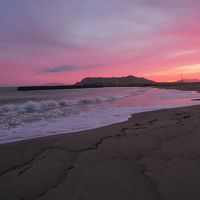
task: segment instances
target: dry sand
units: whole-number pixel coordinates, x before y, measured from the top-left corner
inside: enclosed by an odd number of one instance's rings
[[[200,106],[190,106],[192,107],[179,108],[135,114],[128,121],[96,129],[76,133],[53,136],[0,145],[0,200],[107,200],[200,200]]]

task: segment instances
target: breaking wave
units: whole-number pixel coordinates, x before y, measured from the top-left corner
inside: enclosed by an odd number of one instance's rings
[[[49,109],[59,108],[68,106],[77,105],[96,104],[94,103],[108,102],[117,100],[123,98],[137,95],[141,93],[143,93],[147,90],[140,90],[126,94],[113,95],[104,97],[88,98],[84,98],[76,100],[65,100],[65,99],[57,101],[52,101],[52,100],[36,102],[34,101],[29,101],[23,104],[17,105],[11,104],[0,106],[0,114],[4,113],[15,112],[30,112],[41,111]]]

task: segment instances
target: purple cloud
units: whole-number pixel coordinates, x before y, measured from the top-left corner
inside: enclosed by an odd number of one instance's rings
[[[84,69],[91,69],[101,67],[105,65],[99,64],[96,65],[84,65],[80,66],[72,65],[64,65],[58,66],[51,68],[45,68],[40,70],[39,73],[56,73],[63,72],[74,71]]]

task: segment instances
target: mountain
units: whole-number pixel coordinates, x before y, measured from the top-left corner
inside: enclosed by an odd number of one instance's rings
[[[108,87],[129,86],[153,86],[157,85],[157,83],[151,80],[146,79],[144,78],[140,78],[133,76],[129,75],[131,76],[123,77],[109,77],[111,78],[95,77],[85,78],[81,81],[73,85],[58,85],[54,83],[48,84],[49,85],[37,86],[25,86],[19,87],[16,89],[20,91],[33,90],[43,90],[62,89],[71,89],[90,88]]]
[[[110,77],[106,78],[100,77],[93,77],[85,78],[79,82],[78,82],[74,85],[82,85],[80,86],[87,85],[106,86],[131,86],[139,84],[148,84],[155,83],[154,81],[143,78],[140,78],[130,75],[126,77]]]

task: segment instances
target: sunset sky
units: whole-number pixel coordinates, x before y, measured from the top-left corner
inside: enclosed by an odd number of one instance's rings
[[[157,81],[172,81],[180,79],[181,73],[184,79],[200,79],[200,0],[0,0],[0,86],[19,85],[36,85],[56,82],[59,83],[71,84],[76,82],[85,77],[99,77],[124,76],[131,75],[148,78]]]

